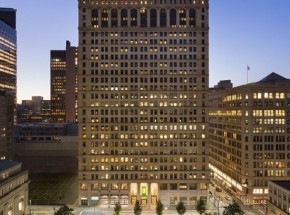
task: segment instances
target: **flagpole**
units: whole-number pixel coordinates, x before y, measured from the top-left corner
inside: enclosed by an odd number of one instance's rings
[[[248,83],[248,73],[250,69],[250,68],[247,64],[247,85]]]
[[[248,66],[247,68],[247,85],[248,83]]]

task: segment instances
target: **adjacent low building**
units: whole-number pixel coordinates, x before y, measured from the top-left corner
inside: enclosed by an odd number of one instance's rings
[[[209,117],[210,157],[210,166],[214,178],[226,187],[232,190],[234,195],[246,204],[266,204],[268,195],[268,181],[273,180],[290,180],[290,80],[283,77],[275,73],[272,73],[259,82],[248,84],[225,90],[220,90],[210,93],[209,105],[211,105]]]
[[[4,161],[0,161],[0,215],[24,215],[27,209],[28,201],[28,186],[29,182],[28,171],[23,171],[21,167],[21,163],[16,162],[7,160],[2,160]]]
[[[44,100],[43,97],[39,96],[32,96],[32,100],[22,100],[21,104],[17,104],[17,124],[28,123],[45,122],[49,122],[51,117],[51,104],[50,100]]]
[[[77,173],[77,149],[78,133],[77,124],[73,123],[35,123],[33,124],[24,124],[16,125],[15,140],[15,160],[22,162],[24,167],[32,173],[39,173],[43,172],[48,173]]]
[[[290,181],[288,180],[286,181],[270,181],[268,182],[269,194],[269,198],[267,212],[268,215],[289,215],[290,213]]]

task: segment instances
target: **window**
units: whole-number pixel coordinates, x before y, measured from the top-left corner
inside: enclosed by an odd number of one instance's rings
[[[122,9],[121,12],[121,27],[126,27],[128,24],[128,13],[126,9]]]
[[[171,183],[170,186],[170,190],[177,190],[177,183]]]
[[[140,22],[140,26],[143,27],[147,27],[147,10],[145,9],[141,9],[140,14],[141,17],[139,18],[141,19]]]
[[[171,9],[170,12],[170,25],[172,26],[176,26],[176,10],[175,9]]]
[[[131,25],[132,27],[136,27],[137,25],[137,20],[138,22],[137,17],[137,10],[136,9],[132,9],[131,12]]]
[[[168,188],[167,184],[160,184],[160,190],[167,190]]]
[[[182,190],[187,190],[187,184],[185,183],[181,183],[179,189]]]
[[[92,12],[92,16],[91,14],[92,18],[92,25],[93,27],[97,27],[98,25],[98,10],[97,9],[93,9]]]
[[[118,13],[117,9],[112,9],[111,12],[111,27],[117,27],[118,25]]]
[[[166,19],[166,10],[165,9],[161,9],[160,14],[160,27],[166,27],[167,24]]]
[[[150,14],[150,27],[157,27],[157,13],[156,9],[151,9]]]
[[[108,27],[108,10],[107,9],[103,9],[101,15],[101,26],[104,27]]]
[[[185,9],[181,9],[180,11],[179,9],[179,25],[182,25],[180,26],[184,25],[185,27],[186,23],[186,13]]]
[[[195,10],[194,9],[190,9],[189,12],[189,23],[190,27],[195,27],[196,25]]]

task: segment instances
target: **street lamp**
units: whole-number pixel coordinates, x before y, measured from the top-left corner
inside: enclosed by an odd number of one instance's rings
[[[219,200],[216,195],[216,191],[214,188],[214,204],[216,207],[216,199],[218,203],[217,210],[218,211],[217,215],[219,215],[219,204],[220,200]]]
[[[242,185],[244,188],[245,186],[245,202],[247,205],[248,199],[247,201],[248,187],[248,179],[246,179],[246,180]]]
[[[219,215],[219,204],[220,200],[218,198],[218,205],[217,209],[218,211],[218,215]]]
[[[30,215],[31,215],[31,200],[29,200],[30,210]]]

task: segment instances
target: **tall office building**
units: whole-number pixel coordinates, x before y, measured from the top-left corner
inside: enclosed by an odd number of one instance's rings
[[[51,50],[50,58],[51,70],[51,80],[50,84],[51,94],[51,122],[75,122],[77,117],[76,113],[77,99],[76,79],[77,63],[76,59],[77,57],[77,51],[76,47],[72,47],[68,40],[66,43],[66,50]]]
[[[16,10],[8,8],[0,8],[0,105],[0,160],[9,159],[13,159],[13,139],[14,127],[16,116],[16,53],[17,47],[16,40]]]
[[[267,202],[268,190],[267,183],[271,180],[290,180],[290,116],[290,80],[273,73],[260,81],[226,90],[211,93],[209,104],[212,106],[210,110],[209,136],[210,138],[210,167],[216,180],[222,182],[224,186],[228,187],[236,197],[241,199],[246,204],[264,204]]]
[[[158,198],[167,206],[175,206],[180,200],[192,208],[200,197],[206,199],[209,174],[207,149],[208,133],[207,104],[206,100],[208,89],[208,0],[147,0],[143,1],[131,0],[79,0],[79,37],[78,102],[79,108],[78,116],[80,140],[79,145],[79,204],[90,205],[97,203],[103,205],[112,205],[119,202],[124,205],[134,205],[137,199],[145,207],[155,207]]]

